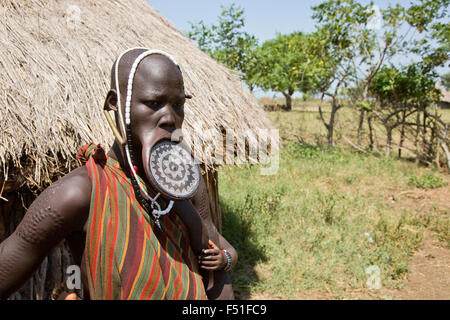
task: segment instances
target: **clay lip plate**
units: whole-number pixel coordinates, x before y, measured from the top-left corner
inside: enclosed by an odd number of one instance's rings
[[[177,143],[171,141],[163,140],[153,146],[150,154],[149,165],[150,181],[157,190],[164,196],[173,200],[186,200],[192,198],[195,194],[199,186],[201,175],[200,169],[191,153]]]

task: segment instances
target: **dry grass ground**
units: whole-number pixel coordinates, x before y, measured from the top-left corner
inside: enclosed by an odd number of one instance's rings
[[[449,298],[450,286],[439,278],[449,277],[450,237],[450,209],[448,200],[450,193],[450,177],[447,173],[393,157],[386,158],[376,153],[361,153],[346,144],[344,137],[352,138],[352,130],[343,123],[350,120],[351,112],[342,112],[338,120],[337,147],[333,149],[323,147],[326,133],[314,109],[318,106],[314,101],[302,106],[295,105],[292,112],[268,112],[268,116],[279,129],[283,142],[278,173],[272,176],[261,176],[258,167],[247,166],[242,169],[224,167],[219,173],[219,190],[224,217],[223,232],[240,253],[239,263],[231,273],[234,289],[240,299],[356,299]],[[380,289],[369,288],[368,281],[373,267],[380,271]]]

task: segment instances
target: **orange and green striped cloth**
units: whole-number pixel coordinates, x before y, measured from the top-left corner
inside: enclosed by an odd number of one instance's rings
[[[173,210],[160,218],[161,230],[157,227],[135,197],[131,182],[119,165],[118,161],[106,156],[101,146],[91,143],[78,150],[77,157],[86,165],[92,184],[92,191],[84,257],[89,289],[90,299],[207,299],[202,279],[198,271],[198,264],[190,244],[186,227],[182,221]]]

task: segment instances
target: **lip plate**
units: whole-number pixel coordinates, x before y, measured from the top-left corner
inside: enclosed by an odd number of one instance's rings
[[[172,200],[188,200],[194,196],[200,183],[201,175],[200,168],[190,153],[178,143],[166,140],[163,140],[156,143],[152,148],[150,152],[149,162],[148,166],[149,170],[149,180],[153,187],[165,197]],[[189,157],[188,161],[182,163],[177,165],[184,165],[185,172],[183,178],[189,179],[188,174],[189,172],[191,179],[189,184],[189,190],[182,192],[178,192],[169,186],[168,178],[164,178],[165,173],[164,168],[161,167],[162,161],[160,158],[173,154],[176,156],[180,154],[180,152],[183,153],[183,157],[176,157],[179,159]],[[189,182],[185,180],[183,188],[188,188],[184,185]],[[158,151],[158,155],[154,153]],[[189,165],[189,169],[185,168]]]

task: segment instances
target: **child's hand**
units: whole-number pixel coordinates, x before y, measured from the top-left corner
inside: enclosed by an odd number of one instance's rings
[[[200,267],[207,270],[220,270],[224,268],[227,263],[227,259],[223,252],[209,239],[209,249],[202,249],[202,255],[198,257]]]

